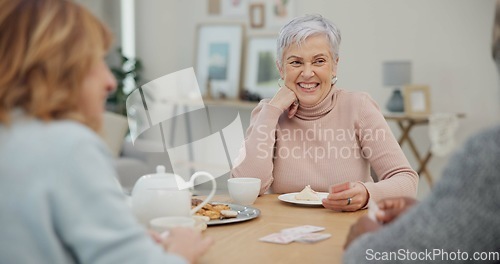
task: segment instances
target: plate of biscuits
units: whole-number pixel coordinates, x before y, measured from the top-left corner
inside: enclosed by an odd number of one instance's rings
[[[215,202],[211,202],[202,207],[199,211],[194,214],[198,216],[204,217],[207,221],[207,226],[225,224],[241,222],[250,220],[256,218],[260,215],[260,210],[256,208],[250,206],[246,206],[235,204],[229,203]],[[194,197],[192,200],[192,208],[193,208],[203,201]]]

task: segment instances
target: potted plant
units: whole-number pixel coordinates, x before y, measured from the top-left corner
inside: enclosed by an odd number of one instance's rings
[[[117,88],[115,92],[109,95],[107,102],[107,108],[111,111],[123,115],[127,116],[126,104],[126,100],[129,94],[133,91],[139,87],[139,83],[141,80],[141,75],[143,67],[140,59],[135,58],[131,58],[124,55],[121,47],[117,47],[116,51],[120,59],[119,65],[110,67],[111,71],[115,77],[117,82]],[[133,84],[128,86],[125,84],[130,82]],[[132,86],[132,88],[128,87]]]

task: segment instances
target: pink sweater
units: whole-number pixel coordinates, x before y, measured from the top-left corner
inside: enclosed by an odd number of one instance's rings
[[[371,199],[378,201],[384,198],[398,196],[415,197],[418,183],[418,176],[408,162],[377,105],[369,95],[365,93],[347,91],[333,88],[323,102],[311,108],[300,107],[294,117],[290,119],[282,110],[269,104],[269,100],[262,100],[252,113],[250,124],[244,144],[236,161],[231,177],[253,177],[262,179],[261,195],[271,187],[274,193],[300,192],[307,184],[314,190],[328,193],[328,186],[345,182],[362,182],[367,189]],[[374,183],[370,174],[370,164],[378,177],[380,182]]]

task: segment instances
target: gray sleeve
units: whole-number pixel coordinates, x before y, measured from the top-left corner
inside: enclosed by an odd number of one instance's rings
[[[95,138],[86,137],[68,148],[66,155],[65,162],[59,165],[53,180],[57,183],[50,193],[51,213],[55,222],[54,226],[62,241],[79,263],[186,263],[184,259],[164,252],[162,247],[158,246],[149,236],[144,228],[138,223],[125,203],[124,196],[116,182],[114,170],[110,163],[110,157],[104,148],[103,144]]]
[[[395,222],[388,225],[377,232],[363,235],[352,244],[344,254],[344,263],[360,263],[391,259],[397,262],[406,262],[416,257],[423,261],[438,260],[460,262],[458,258],[468,258],[463,262],[469,262],[475,257],[474,252],[498,252],[500,248],[500,227],[499,223],[500,213],[500,129],[496,128],[487,131],[469,140],[465,147],[455,154],[444,171],[442,179],[435,187],[430,195],[418,205],[413,208]]]

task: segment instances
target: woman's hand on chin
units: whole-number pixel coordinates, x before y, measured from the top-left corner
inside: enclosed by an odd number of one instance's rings
[[[283,110],[284,111],[288,109],[288,118],[292,118],[295,114],[297,111],[299,104],[298,99],[296,95],[293,91],[286,87],[280,87],[280,88],[273,98],[271,99],[270,104]]]

